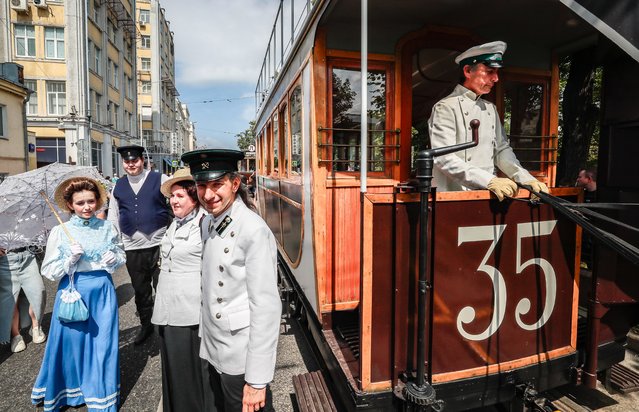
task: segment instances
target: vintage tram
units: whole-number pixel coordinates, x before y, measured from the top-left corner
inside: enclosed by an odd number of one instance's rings
[[[488,99],[495,103],[521,164],[552,188],[555,184],[559,106],[559,57],[586,48],[605,66],[599,165],[599,198],[612,202],[636,202],[639,198],[639,165],[629,157],[639,149],[639,108],[634,96],[639,90],[639,55],[636,29],[639,7],[629,0],[606,6],[587,0],[396,0],[281,1],[256,90],[256,199],[260,212],[278,239],[283,282],[292,289],[293,305],[303,320],[328,373],[334,397],[344,410],[387,410],[406,406],[405,385],[424,370],[433,409],[462,410],[511,400],[525,389],[541,390],[583,380],[592,385],[597,373],[624,359],[624,334],[638,321],[636,268],[615,254],[601,251],[592,276],[585,280],[580,269],[580,227],[547,204],[528,203],[528,191],[521,189],[518,198],[499,203],[488,191],[445,192],[429,191],[428,231],[420,238],[420,195],[413,181],[416,155],[428,145],[427,121],[433,104],[451,91],[460,77],[453,58],[462,50],[485,41],[502,40],[509,44],[499,82]],[[426,296],[424,329],[418,326],[420,253],[425,253]],[[574,202],[582,201],[579,189],[554,187],[552,195]],[[616,216],[639,226],[636,215]],[[363,163],[360,135],[366,136]]]

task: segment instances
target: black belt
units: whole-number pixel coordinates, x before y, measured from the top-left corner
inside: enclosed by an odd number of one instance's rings
[[[22,247],[20,248],[9,250],[9,252],[14,253],[19,253],[24,252],[28,250],[28,247]]]

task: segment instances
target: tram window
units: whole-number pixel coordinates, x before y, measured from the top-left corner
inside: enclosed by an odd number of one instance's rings
[[[280,112],[280,118],[282,123],[281,130],[282,151],[281,156],[281,162],[280,175],[285,177],[288,173],[289,161],[288,163],[289,155],[288,130],[288,123],[287,106],[284,106]]]
[[[509,137],[511,145],[523,167],[532,171],[542,171],[546,169],[545,165],[548,136],[544,136],[543,115],[545,96],[545,89],[544,84],[523,82],[505,81],[503,85],[504,99],[504,113],[503,120],[506,133]]]
[[[278,113],[276,112],[273,117],[273,143],[272,147],[273,153],[273,167],[272,172],[277,175],[279,171],[279,127],[278,123],[279,119],[278,117]]]
[[[302,172],[302,167],[301,163],[302,159],[301,152],[302,154],[302,148],[301,129],[302,125],[301,118],[302,111],[301,110],[301,87],[297,86],[292,92],[290,97],[291,135],[291,176],[300,176]]]
[[[264,169],[264,174],[269,175],[272,170],[271,153],[271,149],[272,139],[271,141],[272,133],[272,126],[273,125],[269,124],[265,133],[263,141],[263,147]]]
[[[357,69],[332,67],[332,157],[333,161],[332,170],[337,171],[358,171],[360,166],[360,148],[361,72]],[[386,72],[379,70],[370,70],[367,78],[368,90],[368,114],[367,118],[369,134],[369,157],[368,170],[372,172],[383,172],[385,168],[386,112]]]

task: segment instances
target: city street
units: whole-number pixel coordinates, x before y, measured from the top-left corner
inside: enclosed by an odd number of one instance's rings
[[[140,346],[135,346],[133,342],[138,326],[133,298],[133,290],[125,268],[115,273],[114,278],[120,309],[121,411],[152,412],[162,409],[158,408],[161,397],[161,367],[157,338],[153,337]],[[45,346],[32,343],[28,333],[24,332],[27,350],[14,354],[10,352],[8,344],[0,347],[0,411],[20,411],[33,410],[30,401],[30,393],[39,369]],[[272,386],[275,411],[291,412],[296,410],[291,376],[319,369],[309,346],[296,321],[291,319],[282,319],[275,379]],[[617,393],[608,393],[600,383],[597,391],[590,391],[582,387],[568,388],[561,392],[564,409],[577,402],[587,408],[573,410],[593,410],[605,412],[619,412],[638,410],[639,400],[639,391],[624,395]],[[45,279],[48,300],[43,324],[46,332],[48,330],[56,284]],[[639,366],[639,359],[636,353],[628,351],[624,364],[637,370]],[[548,395],[553,400],[559,396],[556,391]],[[485,408],[484,411],[494,411],[496,408]],[[82,407],[77,410],[87,410]]]
[[[158,342],[155,336],[138,347],[133,344],[138,327],[132,288],[126,269],[122,268],[115,273],[114,279],[120,310],[121,411],[152,412],[157,411],[161,396],[161,366]],[[37,375],[43,355],[45,344],[33,344],[27,331],[23,332],[28,347],[25,351],[14,354],[10,352],[9,345],[1,345],[0,350],[0,411],[23,411],[34,410],[30,401],[31,389]],[[318,369],[296,321],[282,319],[275,380],[272,384],[274,406],[277,411],[293,411],[292,375]],[[44,279],[47,292],[47,306],[43,322],[44,330],[48,331],[57,283]]]

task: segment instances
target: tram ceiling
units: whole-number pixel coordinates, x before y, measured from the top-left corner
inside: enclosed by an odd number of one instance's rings
[[[582,47],[597,40],[598,31],[571,10],[559,0],[398,0],[394,1],[380,0],[368,0],[369,26],[369,52],[392,54],[399,39],[408,32],[428,26],[450,27],[467,30],[488,40],[502,39],[512,45],[524,46],[550,50],[562,49],[569,50],[569,45],[578,44]],[[332,48],[359,50],[360,16],[360,1],[335,1],[322,18],[321,24],[328,28],[327,47]]]

